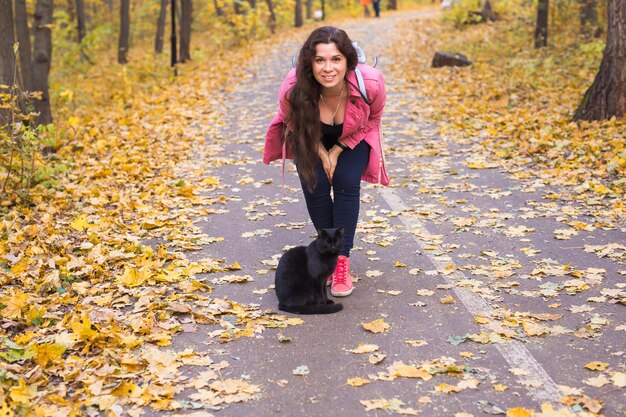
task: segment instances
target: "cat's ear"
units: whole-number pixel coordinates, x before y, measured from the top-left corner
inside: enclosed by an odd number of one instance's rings
[[[344,235],[344,227],[342,226],[337,229],[337,234],[343,237]]]
[[[321,238],[327,235],[327,231],[326,233],[325,229],[319,229],[318,228],[317,233],[318,238]]]

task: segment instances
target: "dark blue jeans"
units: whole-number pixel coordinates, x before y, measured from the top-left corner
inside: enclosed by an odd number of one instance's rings
[[[316,186],[313,192],[308,192],[306,185],[302,186],[307,207],[310,217],[316,229],[344,227],[344,245],[340,255],[348,256],[353,246],[355,232],[359,214],[360,204],[360,187],[361,177],[369,161],[370,147],[365,141],[361,141],[353,150],[345,150],[340,154],[334,174],[332,186],[328,181],[321,162],[316,166]],[[331,187],[333,192],[333,198],[331,198]]]

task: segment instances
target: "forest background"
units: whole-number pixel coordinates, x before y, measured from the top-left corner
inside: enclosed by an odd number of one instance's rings
[[[3,372],[0,376],[0,406],[26,414],[34,404],[71,402],[50,394],[49,379],[64,378],[77,407],[85,401],[86,389],[68,375],[112,346],[127,352],[146,342],[166,346],[177,329],[153,331],[136,322],[92,322],[80,302],[97,294],[88,292],[89,286],[104,291],[96,296],[105,298],[108,282],[132,289],[146,283],[179,282],[208,266],[174,263],[171,268],[154,272],[174,258],[161,247],[154,249],[140,242],[150,230],[188,250],[197,246],[193,236],[180,236],[181,224],[188,224],[189,218],[174,218],[171,212],[192,207],[195,190],[173,172],[177,162],[188,159],[197,138],[206,136],[205,122],[215,120],[221,92],[229,90],[232,81],[245,76],[241,62],[262,62],[262,54],[279,39],[296,36],[303,38],[312,27],[324,24],[302,15],[302,29],[293,29],[296,17],[294,1],[219,3],[193,3],[188,54],[173,69],[166,41],[162,53],[156,53],[157,23],[162,6],[160,1],[88,1],[84,3],[86,20],[81,33],[76,24],[78,1],[55,4],[52,20],[36,27],[50,32],[49,88],[50,118],[42,123],[35,106],[41,95],[24,88],[17,63],[13,65],[13,82],[2,85],[2,116],[5,122],[0,133],[0,305]],[[534,168],[516,174],[573,187],[582,198],[608,202],[623,218],[626,164],[624,115],[597,121],[572,121],[598,70],[606,43],[608,6],[618,1],[557,1],[497,0],[491,2],[495,20],[485,19],[482,2],[462,0],[443,13],[443,18],[427,26],[416,22],[410,33],[390,56],[391,66],[424,91],[424,105],[410,112],[436,120],[442,136],[478,139],[493,164]],[[470,67],[434,69],[429,66],[435,49],[464,53],[474,62]],[[362,16],[364,10],[356,1],[329,1],[324,5],[328,22]],[[2,8],[23,4],[33,32],[37,5],[45,2],[1,0]],[[545,45],[536,46],[539,5],[547,5]],[[128,4],[128,47],[119,43],[123,5]],[[397,9],[440,6],[418,0],[397,2]],[[11,42],[9,50],[17,56],[25,47]],[[210,68],[210,77],[199,78],[197,68]],[[595,14],[582,13],[588,2],[594,5]],[[174,311],[156,308],[161,319]],[[216,180],[208,176],[202,185],[212,187]],[[131,253],[143,259],[129,266]],[[163,40],[172,36],[166,25]],[[384,2],[383,13],[393,13]],[[99,256],[88,252],[99,247]],[[74,365],[67,365],[70,352]],[[39,59],[35,48],[32,61]]]

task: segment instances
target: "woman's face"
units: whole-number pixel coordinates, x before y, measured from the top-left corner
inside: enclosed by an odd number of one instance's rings
[[[321,85],[326,93],[340,93],[344,86],[343,82],[347,68],[347,59],[337,48],[336,43],[321,43],[316,45],[316,53],[312,63],[314,77]]]

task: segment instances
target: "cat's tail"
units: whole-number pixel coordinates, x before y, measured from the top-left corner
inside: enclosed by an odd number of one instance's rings
[[[279,310],[296,314],[302,314],[306,315],[313,314],[330,314],[335,313],[340,311],[344,308],[341,303],[337,303],[333,304],[319,304],[299,306],[288,306],[281,304],[278,305]]]

